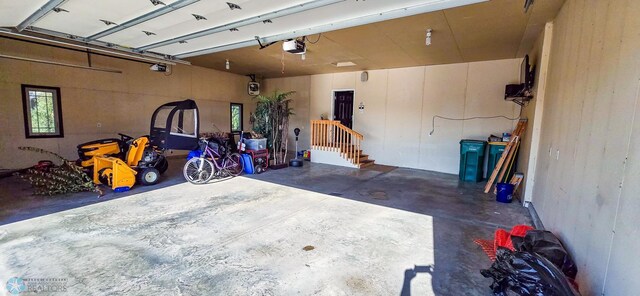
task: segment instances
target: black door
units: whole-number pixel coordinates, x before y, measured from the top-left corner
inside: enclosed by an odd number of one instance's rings
[[[352,128],[353,118],[354,91],[336,91],[334,94],[334,120],[338,120],[344,125],[351,129]]]

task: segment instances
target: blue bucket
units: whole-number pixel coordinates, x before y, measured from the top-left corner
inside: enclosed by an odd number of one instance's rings
[[[499,183],[496,185],[497,190],[497,194],[496,199],[498,202],[507,203],[511,203],[513,198],[514,185],[513,184],[505,183]]]

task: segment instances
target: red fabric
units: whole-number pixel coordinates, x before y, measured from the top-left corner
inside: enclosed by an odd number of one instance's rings
[[[495,233],[494,240],[494,253],[497,252],[498,247],[504,247],[509,249],[514,250],[511,240],[510,233],[502,229],[498,229]]]
[[[494,241],[490,240],[476,239],[473,242],[479,245],[489,258],[492,262],[496,260],[496,253],[494,247]]]
[[[511,231],[511,236],[525,237],[526,233],[530,230],[533,230],[534,228],[530,226],[526,225],[517,225],[513,227]]]
[[[501,229],[496,230],[493,242],[489,240],[477,239],[473,241],[479,245],[492,261],[496,260],[495,259],[495,255],[497,251],[498,247],[503,247],[515,251],[512,241],[511,237],[513,236],[524,237],[529,230],[533,230],[534,228],[530,226],[526,225],[515,225],[509,233],[505,230]]]
[[[527,231],[534,229],[533,227],[526,225],[517,225],[512,228],[510,232],[508,232],[502,229],[498,229],[495,233],[494,246],[494,252],[497,252],[498,247],[504,247],[509,249],[515,251],[512,241],[511,236],[525,237]]]

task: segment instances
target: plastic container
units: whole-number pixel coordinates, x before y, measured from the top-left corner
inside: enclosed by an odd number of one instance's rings
[[[503,133],[502,141],[507,142],[509,142],[511,139],[511,134],[509,133],[505,133],[507,132]]]
[[[254,169],[253,160],[250,154],[242,154],[242,160],[245,174],[254,174]]]
[[[488,145],[488,158],[487,165],[486,169],[487,175],[490,175],[493,171],[504,151],[507,144],[506,142],[489,142]]]
[[[263,139],[244,139],[246,145],[246,149],[251,150],[257,150],[266,149],[267,147],[267,139],[265,138],[261,138]]]
[[[497,190],[496,201],[504,203],[511,203],[513,199],[514,184],[504,183],[497,183],[496,188]]]
[[[460,162],[459,177],[461,181],[480,182],[483,178],[483,172],[484,156],[486,143],[485,141],[471,140],[460,140]]]

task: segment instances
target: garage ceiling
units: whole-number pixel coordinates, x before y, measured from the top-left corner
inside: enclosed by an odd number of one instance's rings
[[[261,50],[255,46],[195,57],[187,59],[193,64],[225,71],[225,60],[229,59],[231,72],[242,74],[254,73],[262,77],[279,77],[350,71],[455,63],[523,57],[533,45],[546,22],[554,19],[564,2],[560,0],[538,0],[526,14],[523,9],[523,1],[507,0],[493,0],[487,2],[433,12],[323,33],[320,37],[316,35],[308,36],[309,40],[314,41],[320,38],[316,44],[309,44],[303,61],[299,55],[283,53],[281,44],[277,44]],[[425,45],[426,28],[433,28],[431,47]],[[337,68],[334,63],[352,61],[356,66]]]
[[[278,1],[258,0],[38,0],[0,0],[0,27],[18,34],[42,36],[71,43],[88,45],[165,58],[169,60],[186,59],[196,65],[223,70],[227,59],[231,66],[228,71],[240,74],[256,74],[263,77],[272,77],[463,62],[520,57],[530,48],[546,21],[553,19],[564,0],[538,0],[526,14],[523,10],[523,0],[283,0]],[[279,43],[259,51],[258,40],[264,44],[306,35],[309,41],[319,40],[314,44],[308,43],[308,51],[304,61],[300,55],[284,54]],[[433,45],[425,47],[425,35],[428,28],[433,29]],[[354,62],[355,66],[339,68],[334,65],[340,62]]]
[[[0,0],[0,27],[15,28],[14,32],[34,32],[80,42],[140,52],[153,52],[176,58],[182,58],[258,44],[257,39],[263,42],[269,42],[343,28],[481,2],[488,0],[283,0],[276,1],[258,0],[56,0]]]

